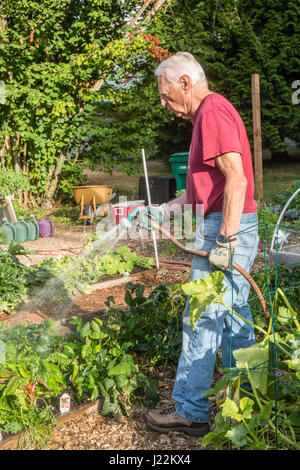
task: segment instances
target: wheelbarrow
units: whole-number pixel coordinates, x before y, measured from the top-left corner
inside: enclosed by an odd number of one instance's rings
[[[96,215],[102,210],[105,215],[105,206],[115,197],[116,193],[112,193],[113,189],[112,187],[103,185],[90,185],[88,186],[73,186],[72,189],[74,199],[77,204],[80,204],[80,212],[79,219],[84,219],[85,222],[91,223]]]

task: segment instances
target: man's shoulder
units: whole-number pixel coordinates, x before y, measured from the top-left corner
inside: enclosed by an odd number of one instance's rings
[[[231,120],[232,119],[238,123],[241,119],[241,118],[237,110],[233,105],[227,98],[220,94],[214,92],[206,96],[199,108],[197,113],[195,117],[195,122],[201,121],[210,114],[213,113],[215,114],[215,119],[219,118],[226,117]]]
[[[227,98],[222,95],[218,93],[213,92],[210,94],[204,99],[203,104],[201,111],[203,112],[207,112],[211,110],[223,109],[234,110],[236,109],[234,107]]]

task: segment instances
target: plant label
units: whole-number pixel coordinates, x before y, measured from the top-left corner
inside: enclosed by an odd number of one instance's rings
[[[70,411],[70,396],[67,394],[63,394],[60,398],[60,410],[61,414],[62,414],[66,413]]]

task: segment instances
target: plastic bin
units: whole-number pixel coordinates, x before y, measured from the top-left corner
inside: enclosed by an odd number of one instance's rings
[[[115,204],[111,206],[112,210],[114,225],[118,225],[119,224],[121,219],[126,218],[129,216],[134,209],[141,206],[145,206],[145,201],[143,200],[138,200],[136,201],[127,201],[123,203]]]
[[[172,169],[172,173],[175,177],[177,190],[187,189],[186,188],[186,181],[188,166],[189,152],[182,152],[178,153],[172,154],[169,160],[171,163]]]
[[[149,176],[148,178],[150,195],[152,204],[161,204],[169,201],[175,198],[176,192],[176,181],[174,177],[169,175],[161,175],[157,176]],[[139,180],[139,199],[146,201],[146,205],[149,204],[148,200],[146,184],[144,175]]]

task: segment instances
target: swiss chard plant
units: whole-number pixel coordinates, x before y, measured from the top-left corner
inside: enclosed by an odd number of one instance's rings
[[[119,341],[118,334],[119,326],[113,323],[107,324],[96,318],[90,322],[84,324],[82,319],[74,317],[71,322],[76,328],[75,333],[69,337],[67,345],[68,355],[72,360],[73,364],[69,379],[76,392],[77,397],[82,400],[88,398],[95,401],[99,396],[104,398],[102,409],[102,415],[112,415],[120,419],[122,415],[127,413],[126,406],[132,402],[138,400],[150,405],[154,405],[158,399],[156,388],[157,384],[141,373],[131,354],[127,353],[131,343]]]

